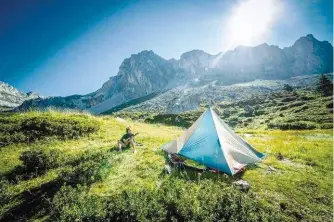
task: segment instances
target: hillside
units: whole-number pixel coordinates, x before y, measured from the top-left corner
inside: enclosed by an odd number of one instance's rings
[[[221,102],[215,104],[216,110],[222,119],[223,119],[232,127],[239,129],[245,128],[250,129],[278,129],[285,130],[292,129],[296,130],[301,129],[332,129],[333,125],[333,96],[324,97],[318,92],[311,88],[296,88],[292,91],[280,90],[276,90],[267,94],[249,94],[247,98],[242,98]],[[152,112],[147,112],[147,109],[142,110],[137,106],[132,106],[137,108],[128,107],[112,114],[117,117],[134,119],[149,123],[158,123],[188,127],[199,117],[208,104],[203,103],[201,109],[197,110],[174,114],[170,113]],[[150,109],[154,110],[153,104]]]
[[[110,114],[116,111],[122,110],[127,111],[157,113],[162,113],[175,114],[198,109],[202,105],[214,105],[216,104],[251,99],[255,97],[267,97],[268,94],[278,92],[282,90],[286,84],[289,85],[297,90],[302,90],[309,91],[315,89],[319,80],[319,75],[304,75],[282,80],[257,80],[245,83],[234,84],[227,86],[223,86],[217,85],[215,81],[205,85],[186,87],[180,87],[164,92],[159,95],[155,94],[150,98],[145,97],[146,100],[142,100],[139,104],[135,99],[123,105],[115,107],[114,108],[103,113],[104,114]],[[327,74],[329,79],[333,79],[333,74]]]
[[[6,138],[6,145],[0,148],[0,221],[28,220],[51,221],[57,220],[70,221],[80,220],[89,221],[95,220],[146,221],[163,221],[170,219],[181,221],[195,220],[200,221],[226,220],[243,221],[294,221],[298,220],[313,221],[332,221],[333,203],[332,189],[333,149],[332,130],[323,130],[317,129],[304,131],[254,130],[240,127],[237,132],[260,151],[265,153],[266,157],[261,164],[248,167],[245,173],[234,177],[208,172],[199,173],[191,170],[174,171],[170,176],[164,171],[165,157],[159,147],[179,135],[183,129],[179,127],[145,123],[106,116],[97,117],[78,113],[61,113],[54,111],[36,112],[9,114],[1,114],[0,139]],[[126,149],[122,153],[116,152],[116,141],[124,132],[125,127],[130,125],[139,134],[136,140],[144,145],[139,147],[136,154]],[[248,193],[242,192],[232,186],[232,182],[241,178],[248,181],[252,187]],[[30,135],[39,135],[38,140],[30,140]],[[226,107],[230,104],[221,104],[220,108]],[[17,134],[12,134],[10,130],[15,130]]]
[[[146,50],[132,55],[124,60],[120,66],[118,73],[105,82],[101,88],[96,91],[86,95],[74,95],[66,97],[57,97],[41,98],[27,101],[18,108],[21,110],[27,110],[33,108],[43,109],[51,106],[61,108],[88,110],[93,113],[102,113],[133,100],[145,97],[151,94],[174,94],[184,94],[179,91],[194,91],[209,86],[219,93],[225,90],[223,86],[239,83],[244,83],[257,80],[284,80],[302,75],[322,74],[333,72],[333,47],[329,42],[316,40],[313,35],[307,35],[296,40],[293,45],[282,49],[276,46],[264,44],[253,47],[240,46],[233,50],[215,55],[211,55],[201,50],[193,50],[182,54],[179,60],[174,59],[166,60],[152,51]],[[171,108],[172,112],[189,110],[197,107],[197,97],[188,105],[190,109]],[[201,99],[208,100],[213,99],[205,93]],[[217,95],[217,100],[222,98]]]

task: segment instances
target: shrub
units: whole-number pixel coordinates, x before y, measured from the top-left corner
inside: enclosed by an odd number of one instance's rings
[[[257,116],[263,115],[267,113],[263,110],[255,110],[254,115]]]
[[[199,117],[202,114],[203,110],[197,110],[199,111],[186,112],[179,114],[156,114],[146,118],[145,121],[145,122],[150,123],[159,123],[169,125],[184,127],[190,127]]]
[[[333,123],[324,123],[320,125],[320,128],[323,129],[333,129]]]
[[[103,152],[99,152],[97,153],[86,153],[75,160],[71,163],[72,167],[67,169],[61,173],[61,177],[66,181],[72,184],[85,184],[89,185],[95,182],[103,180],[108,174],[112,166],[115,162],[120,160],[119,156],[114,154],[110,154]]]
[[[315,124],[311,122],[300,121],[298,122],[272,122],[268,124],[268,128],[277,128],[283,130],[300,130],[307,129],[307,130],[311,129],[315,129],[316,127],[316,125]]]
[[[330,101],[326,103],[326,107],[329,108],[333,108],[333,101]]]
[[[280,101],[284,103],[286,102],[290,102],[293,101],[297,99],[296,97],[291,96],[289,97],[284,98]]]
[[[281,111],[289,109],[295,107],[304,105],[306,103],[303,101],[295,101],[297,102],[290,103],[286,105],[280,107],[279,110]]]
[[[7,201],[10,201],[11,197],[9,194],[8,189],[10,185],[9,184],[8,180],[7,180],[3,178],[1,178],[0,181],[0,205],[3,205],[9,202]]]
[[[306,105],[304,105],[298,108],[293,112],[297,113],[303,111],[307,109],[308,109],[310,108]]]
[[[85,186],[78,185],[77,187],[65,186],[61,187],[60,191],[55,195],[52,201],[53,217],[58,220],[63,221],[80,221],[84,220],[87,221],[91,221],[102,220],[106,215],[106,202],[101,198],[97,196],[89,194],[89,188]]]
[[[33,149],[25,151],[21,154],[20,159],[23,163],[24,169],[24,171],[28,173],[32,172],[36,172],[36,174],[40,174],[45,172],[48,169],[54,168],[60,165],[59,158],[60,154],[58,150],[51,150],[45,151],[39,148],[33,148]]]
[[[319,76],[318,84],[317,86],[317,90],[321,93],[322,93],[323,96],[328,96],[333,95],[333,85],[332,81],[328,79],[328,77],[322,74],[322,75]]]
[[[96,196],[88,193],[88,188],[83,186],[74,187],[65,186],[56,194],[53,200],[54,212],[54,216],[62,220],[71,221],[79,220],[88,221],[96,220],[117,221],[223,221],[282,221],[283,219],[278,210],[274,208],[268,208],[262,205],[252,193],[245,194],[224,183],[205,179],[198,182],[190,182],[186,183],[181,179],[174,179],[169,177],[164,180],[158,189],[152,189],[143,187],[116,193],[111,196],[106,197]]]

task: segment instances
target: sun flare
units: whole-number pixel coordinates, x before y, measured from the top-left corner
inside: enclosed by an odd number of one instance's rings
[[[277,20],[281,12],[282,4],[279,0],[245,0],[240,3],[236,6],[232,12],[231,18],[228,20],[225,32],[226,36],[225,42],[225,49],[231,49],[239,45],[252,45],[261,43],[270,33],[271,28]]]

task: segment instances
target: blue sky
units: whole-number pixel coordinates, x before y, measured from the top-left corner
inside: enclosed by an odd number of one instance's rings
[[[289,46],[300,37],[310,33],[320,40],[326,40],[332,43],[333,35],[333,6],[332,0],[272,0],[280,4],[279,11],[261,36],[252,36],[252,41],[247,41],[243,38],[229,45],[226,36],[230,36],[227,27],[238,6],[248,1],[255,1],[259,2],[267,0],[159,0],[123,1],[101,0],[97,1],[93,0],[52,0],[48,1],[38,0],[14,0],[8,1],[0,0],[0,81],[4,81],[25,92],[32,91],[38,92],[43,95],[65,95],[89,93],[99,88],[108,78],[117,74],[118,68],[124,59],[143,50],[151,50],[166,59],[179,58],[182,53],[194,49],[201,49],[214,55],[237,44],[255,45],[264,42],[282,47]],[[267,10],[256,5],[259,14]],[[248,34],[242,35],[239,28],[234,35],[244,36]]]

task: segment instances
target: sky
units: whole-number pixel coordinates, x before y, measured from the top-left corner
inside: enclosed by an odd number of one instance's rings
[[[6,82],[24,92],[34,91],[46,96],[63,96],[75,94],[87,94],[96,90],[111,77],[117,74],[119,67],[124,59],[143,50],[152,50],[157,54],[166,59],[179,58],[182,53],[195,49],[201,49],[213,55],[233,48],[239,45],[255,46],[264,42],[281,47],[291,46],[300,37],[311,33],[320,41],[326,40],[333,44],[333,0],[168,0],[118,0],[47,0],[13,0],[9,1],[0,0],[0,81]]]

